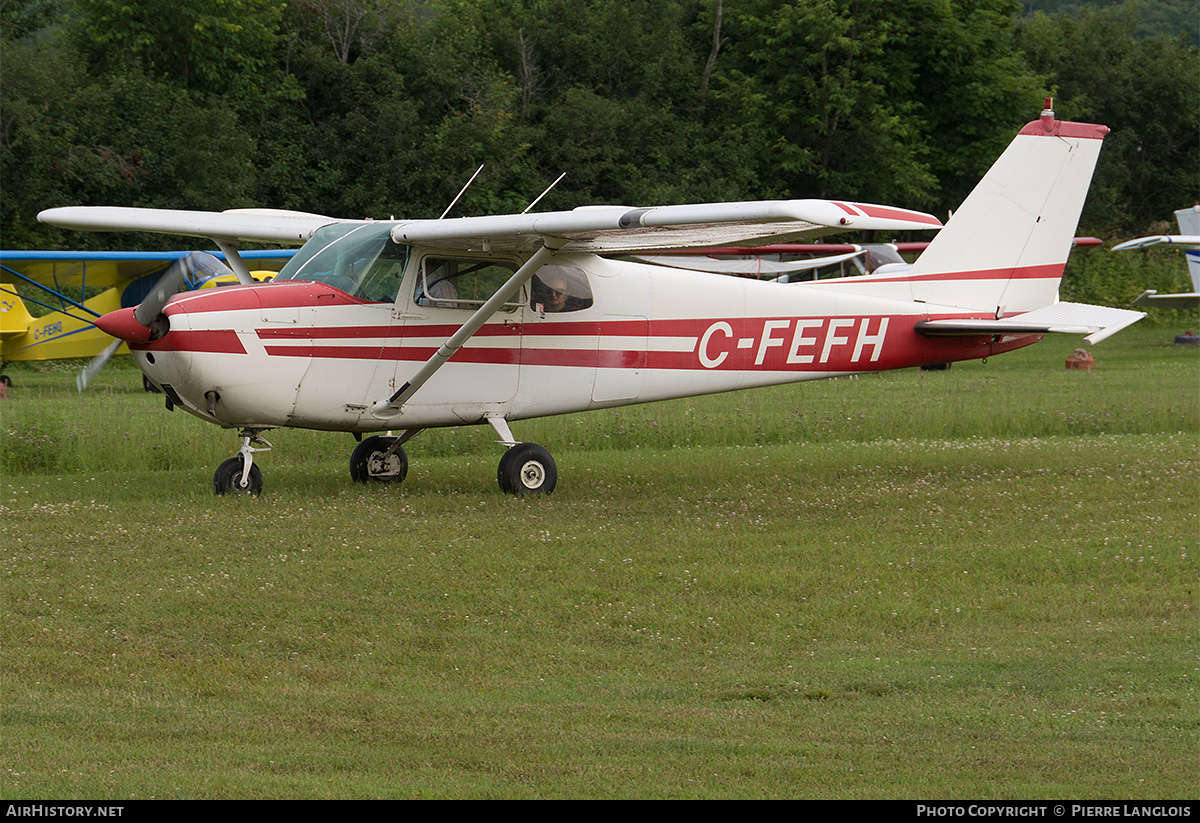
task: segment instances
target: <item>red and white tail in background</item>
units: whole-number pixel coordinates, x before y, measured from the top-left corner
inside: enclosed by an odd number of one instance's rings
[[[1101,125],[1056,121],[1048,98],[1040,119],[1026,125],[906,273],[825,281],[831,288],[928,303],[931,319],[917,327],[923,334],[934,336],[1051,331],[1091,335],[1087,342],[1096,342],[1145,316],[1143,312],[1058,302],[1058,290],[1107,127]],[[938,316],[965,312],[987,313],[991,320],[942,319]]]

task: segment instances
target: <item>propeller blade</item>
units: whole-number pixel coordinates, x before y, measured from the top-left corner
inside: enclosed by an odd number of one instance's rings
[[[233,274],[232,270],[211,254],[204,252],[193,252],[173,262],[157,280],[144,300],[132,309],[122,309],[106,314],[98,319],[95,325],[103,331],[118,338],[93,359],[77,377],[77,388],[82,393],[112,356],[123,341],[142,342],[159,339],[169,331],[169,324],[162,312],[167,303],[176,293],[199,285],[210,277]]]
[[[211,277],[233,273],[231,269],[207,252],[193,252],[173,262],[155,283],[150,292],[134,310],[134,319],[143,327],[150,327],[159,316],[168,301],[177,293],[194,286]]]
[[[173,262],[155,283],[149,293],[135,309],[134,317],[142,326],[148,326],[158,316],[169,299],[176,293],[182,290],[190,278],[192,267],[191,254]]]
[[[80,393],[86,390],[90,383],[113,355],[121,344],[122,340],[114,340],[89,362],[77,377],[77,388]]]

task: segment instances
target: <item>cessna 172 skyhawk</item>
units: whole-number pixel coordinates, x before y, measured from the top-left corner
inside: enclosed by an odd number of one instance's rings
[[[764,282],[621,261],[603,256],[688,247],[793,242],[842,231],[935,229],[941,224],[930,215],[869,204],[806,200],[668,206],[655,208],[587,207],[565,212],[401,221],[341,220],[304,213],[251,210],[216,213],[98,207],[55,208],[40,214],[42,222],[81,230],[142,230],[213,238],[237,270],[237,241],[307,242],[271,283],[184,294],[105,315],[98,325],[128,343],[142,371],[166,393],[169,405],[241,434],[242,449],[215,472],[216,491],[259,493],[263,481],[254,454],[270,448],[262,433],[283,426],[368,434],[351,456],[351,475],[358,481],[400,481],[408,469],[402,445],[424,428],[489,423],[507,448],[498,466],[499,485],[510,494],[549,493],[558,479],[555,463],[543,446],[516,441],[509,424],[527,418],[821,378],[991,356],[1033,343],[1045,332],[1085,333],[1093,343],[1144,316],[1141,312],[1056,302],[1060,280],[1106,127],[1056,120],[1048,109],[1020,133],[908,272],[790,284]]]

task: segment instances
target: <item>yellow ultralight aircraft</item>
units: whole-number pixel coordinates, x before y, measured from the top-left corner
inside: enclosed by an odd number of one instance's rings
[[[129,354],[126,346],[95,326],[94,320],[109,312],[141,303],[173,267],[182,271],[185,289],[210,288],[269,280],[292,257],[294,250],[243,251],[235,263],[241,274],[222,261],[223,255],[204,252],[104,252],[0,251],[0,364],[24,361],[92,358],[76,380],[80,392],[113,354]],[[36,305],[49,311],[35,317],[27,304]],[[0,383],[11,386],[11,377],[0,373]],[[256,268],[250,272],[247,261]]]

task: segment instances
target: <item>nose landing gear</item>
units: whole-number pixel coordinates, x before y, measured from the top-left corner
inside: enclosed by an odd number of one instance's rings
[[[237,455],[221,463],[214,475],[214,489],[216,494],[245,494],[253,496],[259,495],[264,487],[261,470],[253,463],[253,453],[267,451],[273,448],[270,443],[261,437],[261,432],[254,430],[246,430],[242,432],[243,444]]]

